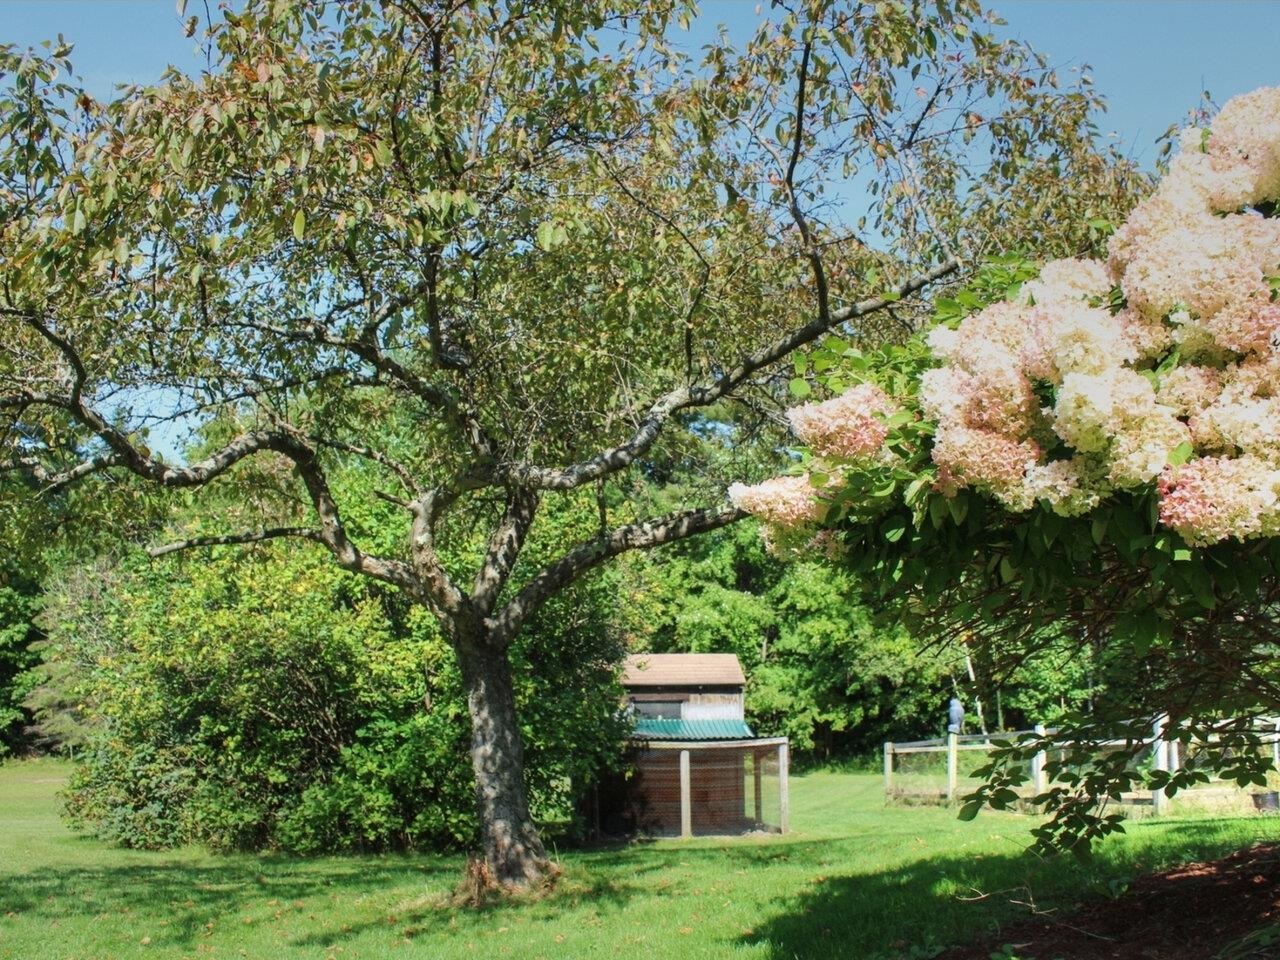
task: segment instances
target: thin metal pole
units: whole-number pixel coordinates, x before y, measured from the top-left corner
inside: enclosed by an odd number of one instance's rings
[[[885,742],[883,749],[884,793],[886,804],[890,801],[892,794],[893,760],[893,754],[894,746],[893,742]]]
[[[1167,771],[1169,767],[1167,745],[1163,738],[1167,721],[1167,715],[1159,715],[1153,725],[1153,747],[1154,767],[1157,771]],[[1168,798],[1163,789],[1152,790],[1152,798],[1153,808],[1156,815],[1163,815],[1166,811]]]
[[[1047,755],[1044,750],[1039,750],[1032,759],[1033,788],[1037,796],[1045,793],[1047,786],[1045,770]],[[1043,724],[1035,724],[1034,729],[1035,734],[1041,739],[1047,730]]]

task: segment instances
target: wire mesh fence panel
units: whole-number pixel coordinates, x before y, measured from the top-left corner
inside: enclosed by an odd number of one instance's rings
[[[740,834],[759,831],[778,832],[781,824],[781,770],[777,747],[730,746],[721,745],[683,749],[650,749],[640,751],[635,760],[635,778],[630,792],[636,830],[652,836],[680,836],[686,831],[696,836]]]
[[[779,756],[777,750],[757,750],[747,759],[746,772],[748,787],[751,797],[751,808],[753,815],[753,829],[768,832],[778,832],[781,828],[781,785]]]
[[[947,762],[945,746],[930,750],[922,749],[912,753],[892,753],[892,773],[888,788],[888,799],[896,802],[911,803],[945,803],[947,798],[948,784]]]
[[[1089,761],[1079,764],[1082,768],[1111,754],[1123,759],[1122,769],[1132,776],[1133,788],[1121,794],[1120,802],[1132,816],[1191,809],[1226,814],[1244,813],[1254,809],[1280,812],[1280,778],[1280,720],[1258,721],[1256,743],[1231,748],[1256,753],[1271,766],[1266,785],[1244,787],[1215,775],[1176,792],[1174,798],[1153,792],[1146,785],[1153,769],[1204,769],[1206,773],[1220,765],[1227,747],[1214,741],[1181,743],[1173,732],[1154,728],[1151,739],[1088,744]],[[959,802],[984,782],[978,771],[990,762],[995,741],[1013,741],[1029,730],[884,744],[886,803],[938,803]],[[1072,766],[1072,745],[1065,744],[1022,761],[1025,780],[1019,791],[1027,800],[1043,789],[1068,781],[1078,770]],[[1055,769],[1056,779],[1045,768]],[[1042,726],[1035,733],[1046,733]]]
[[[953,748],[947,738],[886,745],[886,800],[897,803],[942,804],[958,801],[978,788],[984,780],[978,771],[991,762],[995,741],[1013,739],[1019,732],[957,736]],[[1023,792],[1030,794],[1033,790],[1033,763],[1029,759],[1022,764],[1028,782]]]

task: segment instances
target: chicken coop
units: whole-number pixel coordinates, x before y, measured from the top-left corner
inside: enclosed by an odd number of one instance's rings
[[[728,835],[756,832],[783,832],[787,831],[789,746],[786,738],[758,738],[744,720],[744,675],[737,657],[731,654],[642,654],[628,656],[622,680],[633,725],[630,740],[632,765],[627,778],[611,785],[602,810],[610,831],[662,836]]]

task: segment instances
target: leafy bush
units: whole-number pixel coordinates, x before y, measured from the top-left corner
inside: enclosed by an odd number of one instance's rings
[[[216,848],[279,848],[300,852],[454,846],[470,842],[475,830],[466,707],[453,657],[429,618],[409,610],[400,597],[337,570],[314,551],[273,547],[181,562],[130,562],[98,573],[115,579],[108,589],[62,596],[50,655],[79,665],[75,692],[92,720],[66,798],[74,823],[124,845],[153,848],[200,840]],[[536,816],[545,821],[571,822],[576,798],[596,766],[609,763],[619,741],[614,672],[617,656],[605,641],[599,607],[589,589],[567,596],[523,637],[516,656],[540,665],[519,690]]]

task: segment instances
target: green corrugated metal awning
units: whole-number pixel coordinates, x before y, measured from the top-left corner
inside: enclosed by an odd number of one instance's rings
[[[692,720],[639,717],[635,722],[633,738],[643,740],[662,740],[681,741],[754,739],[754,734],[746,723],[740,720]]]

